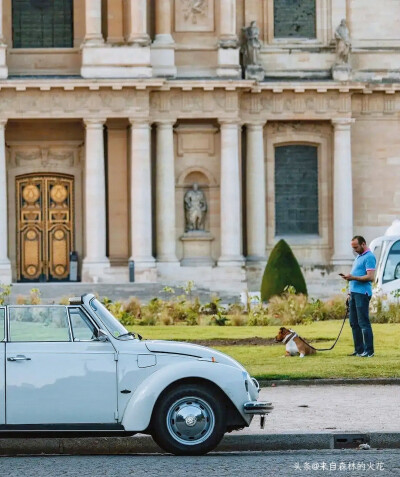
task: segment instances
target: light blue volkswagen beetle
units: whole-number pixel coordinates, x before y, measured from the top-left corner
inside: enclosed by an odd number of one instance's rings
[[[197,455],[206,453],[215,448],[226,432],[248,426],[255,414],[261,415],[262,427],[265,415],[273,409],[271,403],[257,401],[259,385],[239,363],[224,354],[206,347],[170,341],[146,341],[127,331],[91,293],[70,300],[70,306],[12,305],[0,307],[0,332],[2,336],[0,356],[0,434],[29,436],[46,435],[70,436],[81,435],[111,436],[132,435],[138,432],[151,434],[156,442],[166,451],[179,455]]]

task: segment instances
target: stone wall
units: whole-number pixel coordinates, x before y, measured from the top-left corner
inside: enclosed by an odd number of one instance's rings
[[[354,215],[354,231],[364,236],[368,242],[380,235],[382,235],[395,218],[399,218],[400,204],[399,183],[398,178],[400,174],[400,140],[398,132],[400,127],[400,122],[398,118],[378,118],[371,115],[358,116],[353,126],[353,138],[352,145],[353,167]]]

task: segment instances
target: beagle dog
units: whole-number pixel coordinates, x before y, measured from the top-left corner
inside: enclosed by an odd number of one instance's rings
[[[284,343],[286,345],[286,349],[285,356],[296,356],[298,353],[300,358],[302,358],[306,355],[315,354],[316,350],[311,347],[308,343],[298,336],[296,332],[290,329],[284,327],[280,327],[278,334],[275,338],[275,341]]]

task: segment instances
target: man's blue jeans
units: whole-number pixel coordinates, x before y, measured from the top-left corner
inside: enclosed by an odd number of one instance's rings
[[[356,293],[352,292],[350,297],[349,312],[349,320],[353,335],[353,339],[356,353],[361,354],[365,352],[368,354],[374,354],[373,333],[369,318],[369,304],[371,297],[366,294]]]

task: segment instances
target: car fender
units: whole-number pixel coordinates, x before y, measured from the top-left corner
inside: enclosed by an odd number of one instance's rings
[[[234,405],[249,425],[251,419],[243,411],[243,404],[250,399],[245,387],[245,379],[242,370],[224,364],[201,361],[188,361],[184,363],[167,365],[149,376],[138,386],[127,405],[122,420],[122,424],[127,431],[143,431],[149,426],[154,406],[161,393],[171,384],[179,380],[187,378],[198,378],[211,381],[221,389]]]

